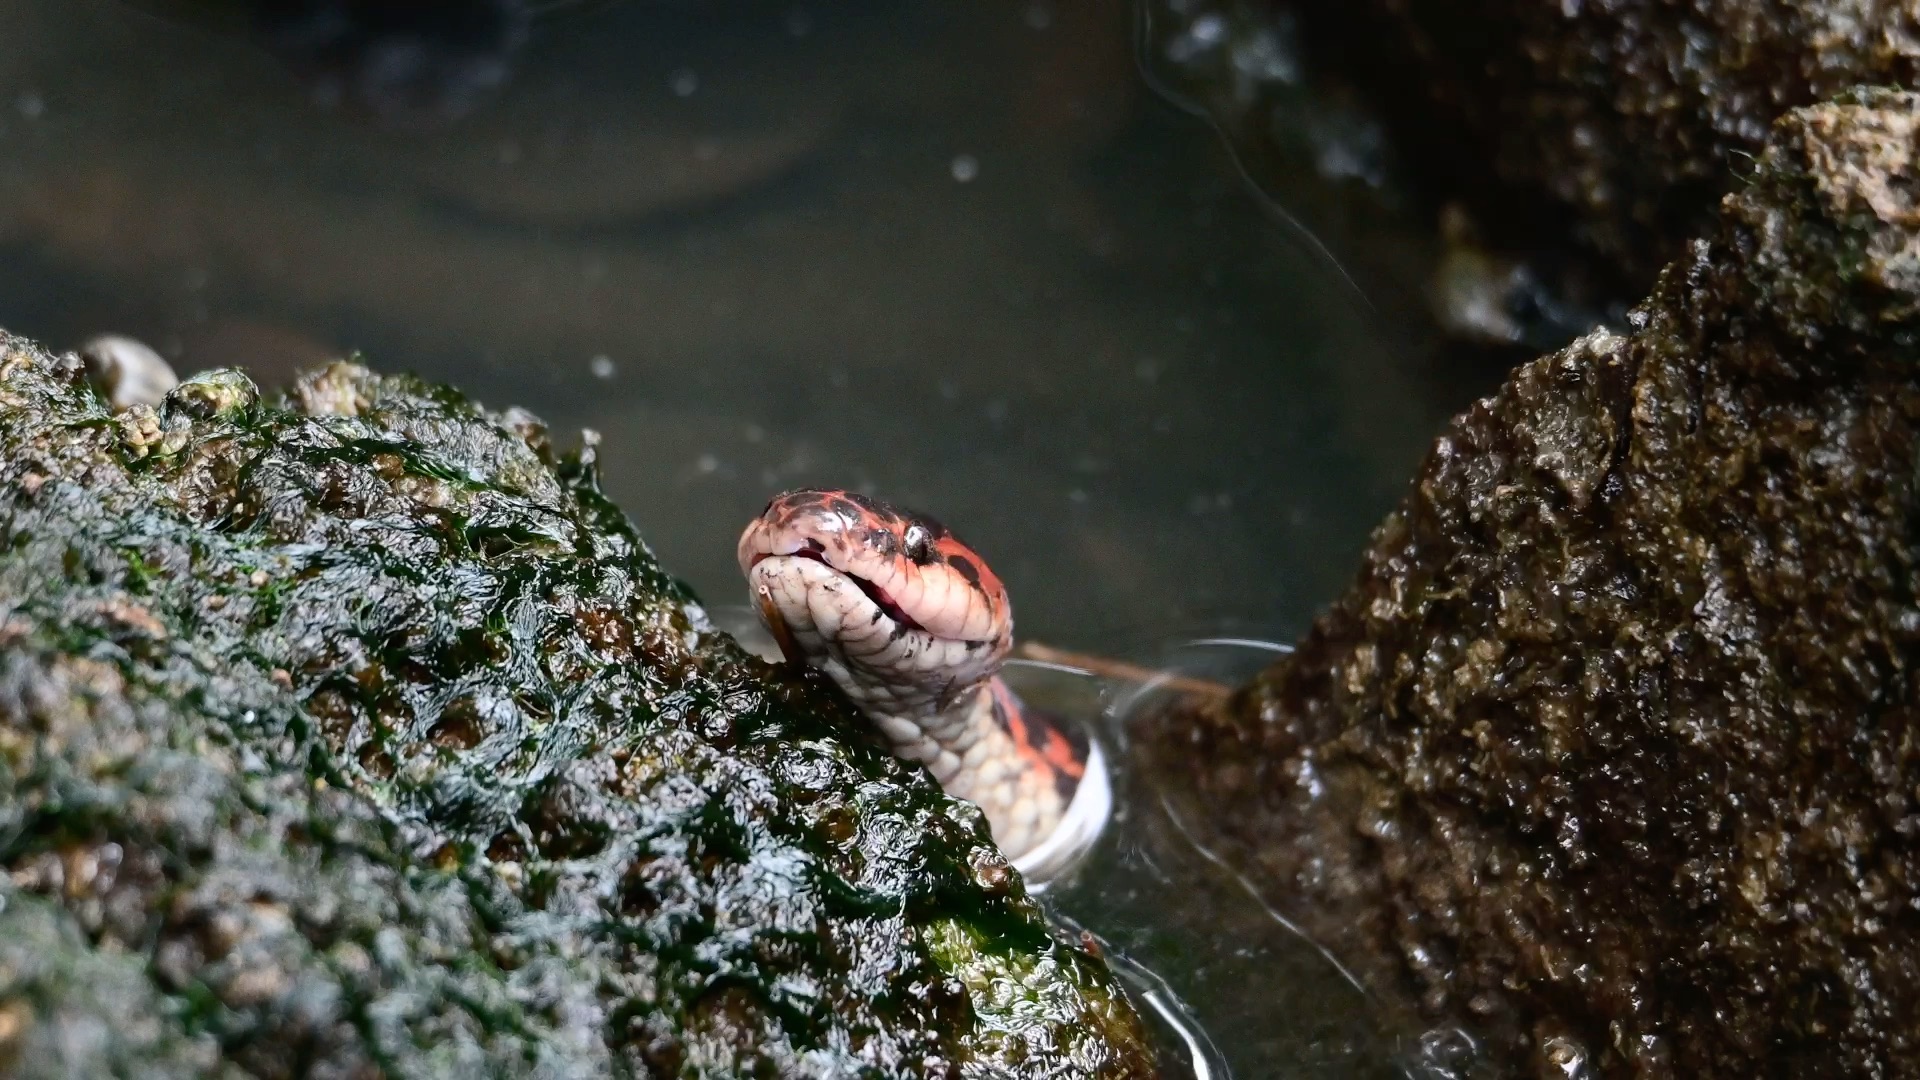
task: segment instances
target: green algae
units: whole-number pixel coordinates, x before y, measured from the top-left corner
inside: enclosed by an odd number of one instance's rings
[[[268,399],[231,371],[188,379],[157,408],[110,414],[72,363],[0,337],[0,626],[8,648],[0,688],[0,919],[33,947],[0,951],[0,1056],[58,1074],[573,1075],[1139,1076],[1153,1073],[1139,1024],[1101,963],[1054,936],[988,839],[977,813],[871,743],[845,704],[818,680],[768,667],[719,634],[598,490],[592,448],[560,456],[532,416],[486,413],[447,389],[337,364]],[[1013,1000],[969,972],[1021,972]]]

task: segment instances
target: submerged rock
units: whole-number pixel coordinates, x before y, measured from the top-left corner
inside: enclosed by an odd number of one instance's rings
[[[1624,335],[1598,332],[1522,368],[1440,437],[1401,507],[1377,530],[1354,588],[1319,619],[1299,649],[1224,705],[1168,714],[1143,735],[1144,750],[1213,849],[1393,1001],[1480,1032],[1497,1069],[1546,1075],[1890,1076],[1920,1073],[1920,567],[1916,565],[1920,412],[1920,95],[1872,92],[1790,113],[1713,230],[1667,271]]]
[[[947,799],[927,776],[865,741],[859,721],[821,682],[770,669],[715,631],[597,489],[591,453],[557,457],[532,417],[484,413],[450,391],[335,364],[269,401],[231,371],[185,380],[161,401],[114,413],[88,384],[82,366],[0,334],[0,920],[0,1069],[12,1075],[198,1075],[227,1065],[258,1075],[595,1075],[1148,1076],[1154,1071],[1137,1019],[1102,964],[1052,936],[969,806]]]

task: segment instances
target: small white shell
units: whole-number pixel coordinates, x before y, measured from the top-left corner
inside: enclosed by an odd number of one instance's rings
[[[179,381],[173,369],[157,352],[138,340],[120,335],[100,335],[89,340],[79,350],[90,380],[106,397],[115,410],[123,410],[137,404],[156,406]]]

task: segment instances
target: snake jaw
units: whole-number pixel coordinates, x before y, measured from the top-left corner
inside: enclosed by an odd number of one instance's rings
[[[751,561],[748,577],[756,608],[786,657],[822,669],[852,698],[863,705],[905,712],[943,709],[996,674],[1006,652],[1006,642],[980,643],[942,637],[910,622],[896,621],[856,578],[823,560],[802,555],[772,554]]]
[[[826,555],[824,547],[816,540],[808,539],[804,547],[784,554],[788,557],[806,559],[820,563],[833,569],[849,580],[894,622],[915,631],[930,632],[916,620],[883,588],[869,578],[835,565]],[[769,554],[758,554],[753,558],[749,571],[765,559],[773,556]],[[772,600],[769,592],[767,599]]]

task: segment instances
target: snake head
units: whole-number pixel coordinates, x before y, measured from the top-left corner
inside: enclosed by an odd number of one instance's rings
[[[790,660],[818,665],[860,704],[899,709],[940,708],[996,673],[1011,646],[1012,611],[1003,585],[978,555],[936,520],[840,489],[803,489],[778,495],[742,534],[737,553],[762,617]]]

